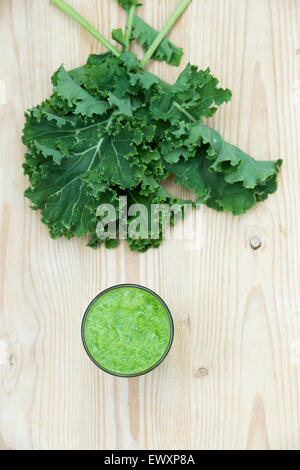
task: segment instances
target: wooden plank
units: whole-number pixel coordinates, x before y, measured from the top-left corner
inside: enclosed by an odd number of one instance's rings
[[[20,141],[24,110],[44,99],[51,90],[49,76],[63,62],[67,68],[82,65],[89,53],[102,51],[101,47],[83,30],[45,0],[0,0],[0,138],[1,146],[0,341],[8,347],[0,366],[0,449],[300,449],[300,443],[300,263],[300,141],[299,81],[300,77],[300,1],[293,0],[195,0],[170,34],[171,39],[185,48],[183,65],[178,69],[161,64],[153,64],[150,69],[172,82],[188,61],[211,69],[223,85],[233,90],[233,102],[223,107],[210,123],[228,139],[260,159],[284,158],[279,191],[246,215],[238,218],[203,208],[198,212],[196,242],[168,240],[157,250],[141,254],[131,253],[124,243],[115,251],[87,249],[83,240],[51,241],[37,213],[31,212],[22,194],[26,186],[21,167],[25,150]],[[147,376],[132,380],[117,379],[101,374],[89,361],[81,345],[80,322],[87,304],[103,288],[125,281],[143,284],[159,292],[169,305],[175,318],[176,336],[172,351],[164,365]],[[112,28],[123,26],[125,16],[116,2],[104,0],[69,0],[72,4],[108,38]],[[140,13],[158,29],[162,26],[178,2],[174,0],[145,1]],[[259,251],[250,250],[249,239],[258,234],[264,243]]]

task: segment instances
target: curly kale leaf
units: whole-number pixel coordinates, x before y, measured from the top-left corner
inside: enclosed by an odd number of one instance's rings
[[[179,66],[183,55],[183,49],[176,46],[170,41],[165,37],[156,50],[152,58],[159,61],[164,61],[171,65],[175,66]],[[136,39],[143,47],[146,52],[149,49],[158,34],[158,32],[143,20],[140,17],[136,16],[133,25],[133,39]]]
[[[225,142],[219,133],[200,122],[187,124],[182,122],[177,128],[173,127],[161,150],[169,171],[175,174],[175,184],[184,185],[194,191],[198,197],[198,203],[204,203],[210,207],[220,211],[225,210],[229,211],[236,215],[244,213],[258,202],[263,200],[277,189],[277,177],[282,161],[257,161],[237,147]]]
[[[240,181],[233,184],[227,183],[223,173],[218,173],[211,170],[211,162],[202,155],[200,150],[196,157],[187,161],[181,160],[177,163],[169,165],[170,171],[176,175],[174,183],[183,185],[194,191],[198,197],[198,204],[204,203],[209,207],[219,211],[230,211],[235,215],[239,215],[244,213],[251,208],[258,202],[264,200],[267,195],[273,193],[277,189],[276,178],[278,172],[277,168],[262,184],[257,185],[252,189],[246,189]]]
[[[150,48],[159,33],[155,29],[137,15],[134,18],[133,23],[132,40],[137,40],[146,51]],[[171,65],[178,66],[180,65],[183,54],[183,49],[178,47],[166,38],[164,38],[156,50],[152,58],[159,61],[164,61]],[[127,12],[132,5],[140,6],[141,4],[137,3],[137,0],[118,0],[118,2]],[[122,30],[118,29],[113,31],[112,38],[124,46],[125,42]]]
[[[241,182],[245,189],[254,189],[258,186],[265,185],[268,180],[278,173],[278,169],[282,164],[282,160],[272,161],[257,161],[237,147],[224,141],[221,135],[216,131],[201,123],[191,125],[189,142],[194,145],[201,143],[207,144],[207,158],[214,161],[209,168],[215,172],[224,174],[224,180],[230,184]]]
[[[89,246],[95,247],[103,241],[108,249],[119,245],[116,236],[120,231],[120,197],[127,197],[128,206],[145,206],[146,212],[128,214],[128,228],[134,226],[136,235],[129,232],[125,237],[131,249],[143,252],[150,248],[159,246],[163,239],[165,227],[183,217],[182,209],[188,202],[171,197],[160,183],[173,173],[176,183],[194,191],[200,203],[219,211],[227,210],[236,215],[243,213],[277,189],[277,177],[281,161],[257,161],[236,147],[224,141],[218,132],[203,124],[202,119],[213,115],[217,107],[230,100],[231,92],[218,87],[218,81],[211,75],[209,70],[201,71],[189,64],[174,85],[170,85],[143,69],[135,55],[129,52],[116,57],[111,54],[91,55],[85,65],[68,72],[61,66],[53,77],[53,93],[50,98],[26,113],[23,141],[30,151],[25,155],[24,172],[29,178],[30,186],[24,194],[30,199],[33,208],[42,212],[42,220],[48,227],[52,238],[63,236],[67,238],[91,235]],[[102,219],[98,212],[99,205],[110,203],[115,209],[116,235],[106,239],[99,238],[97,228]],[[167,212],[176,203],[177,213],[166,219],[161,214],[157,216],[158,230],[155,237],[149,219],[153,204],[162,205]]]
[[[194,66],[188,65],[173,86],[162,88],[160,92],[153,96],[151,103],[151,112],[154,118],[168,121],[172,123],[180,120],[184,120],[188,122],[199,121],[201,117],[208,118],[214,115],[220,105],[231,100],[231,93],[229,89],[218,88],[218,81],[210,72],[209,68],[204,71],[200,71]]]
[[[117,0],[120,6],[122,6],[124,9],[129,10],[129,8],[133,6],[137,6],[137,7],[142,5],[143,4],[139,3],[139,0]]]

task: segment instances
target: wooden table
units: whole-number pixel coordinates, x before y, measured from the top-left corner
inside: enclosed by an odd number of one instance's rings
[[[232,103],[222,107],[211,123],[228,140],[260,159],[284,158],[278,192],[244,216],[238,217],[215,212],[204,207],[197,213],[197,243],[169,239],[158,249],[143,254],[131,253],[124,243],[116,250],[92,250],[85,247],[85,240],[51,240],[37,213],[30,210],[22,194],[27,185],[21,167],[25,149],[20,141],[24,110],[43,100],[51,92],[50,75],[63,62],[67,68],[81,65],[90,53],[104,50],[86,32],[45,0],[0,0],[0,132],[1,154],[0,335],[2,354],[0,369],[0,449],[300,449],[300,127],[300,0],[195,0],[170,34],[171,39],[184,47],[185,55],[180,71],[189,61],[203,68],[210,66],[222,85],[233,90]],[[157,291],[168,303],[175,319],[176,337],[171,353],[162,366],[147,376],[136,379],[117,379],[102,373],[90,362],[81,345],[80,328],[83,313],[90,300],[104,288],[122,282],[140,283]],[[126,17],[114,0],[69,0],[72,4],[108,38],[113,27],[121,27]],[[157,28],[161,28],[177,4],[177,0],[145,0],[140,13]],[[151,69],[170,82],[175,80],[179,70],[162,64],[154,64]],[[248,243],[255,234],[262,239],[262,247],[254,252]]]

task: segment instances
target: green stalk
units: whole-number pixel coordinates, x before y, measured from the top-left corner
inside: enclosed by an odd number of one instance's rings
[[[105,47],[110,51],[116,56],[119,57],[122,53],[101,34],[86,20],[64,0],[50,0],[51,4],[52,3],[60,9],[65,13],[71,17],[90,33],[94,37]]]
[[[132,33],[134,18],[135,18],[137,6],[136,5],[132,5],[130,8],[128,13],[126,26],[125,31],[125,44],[124,51],[127,52],[130,50],[130,45]]]
[[[181,2],[169,19],[148,50],[145,55],[141,62],[143,69],[151,58],[162,41],[166,36],[170,30],[187,7],[190,4],[192,0],[182,0]]]

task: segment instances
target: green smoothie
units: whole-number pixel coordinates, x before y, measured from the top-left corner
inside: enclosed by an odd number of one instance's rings
[[[153,295],[149,292],[137,287],[120,286],[109,291],[100,296],[91,306],[86,315],[83,333],[87,349],[94,360],[101,366],[110,372],[122,375],[132,375],[141,373],[151,368],[159,362],[169,346],[171,335],[171,320],[163,304]]]

